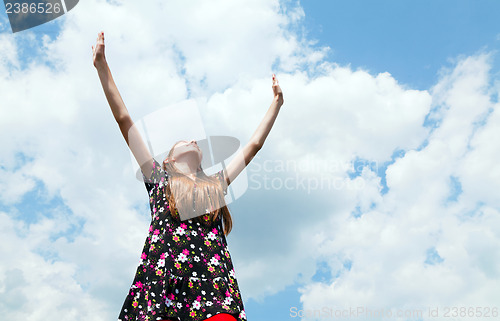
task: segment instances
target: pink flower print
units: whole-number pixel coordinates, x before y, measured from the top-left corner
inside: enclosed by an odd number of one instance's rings
[[[218,234],[218,232],[216,228],[213,228],[212,232],[216,234]]]
[[[153,226],[151,225],[149,228],[149,232],[151,232],[153,230]]]
[[[181,268],[181,264],[178,262],[177,262],[174,264],[175,268],[180,269]]]
[[[215,270],[214,267],[210,266],[209,266],[208,270],[211,272],[213,272]],[[218,288],[217,286],[216,288]]]
[[[139,280],[138,282],[136,282],[135,286],[139,288],[142,288],[143,285],[142,284]]]
[[[179,226],[183,229],[186,229],[187,227],[188,226],[184,223],[183,223]]]
[[[174,294],[172,293],[170,293],[166,296],[171,300],[175,299],[174,298]]]
[[[229,297],[230,295],[229,291],[227,289],[225,295],[226,293],[226,297]]]
[[[147,257],[147,255],[143,252],[141,255],[141,259],[145,260]]]
[[[160,259],[165,259],[165,253],[163,253],[160,255]]]
[[[138,301],[133,301],[133,304],[132,304],[135,309],[138,305]]]
[[[192,317],[195,317],[196,313],[193,311],[191,311],[189,315]]]
[[[155,228],[154,235],[158,235],[160,232],[157,228],[156,230]]]
[[[185,255],[188,255],[189,254],[189,250],[185,249],[181,252]]]
[[[220,260],[220,256],[217,254],[215,254],[214,257],[218,260]]]

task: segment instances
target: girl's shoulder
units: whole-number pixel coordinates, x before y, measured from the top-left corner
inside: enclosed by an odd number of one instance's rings
[[[142,171],[143,180],[146,185],[153,184],[153,185],[164,184],[168,181],[169,176],[159,163],[153,157],[151,167],[151,171],[150,175],[146,175]]]
[[[228,194],[227,193],[227,188],[228,186],[226,178],[224,174],[224,169],[222,169],[217,172],[209,176],[216,179],[221,185],[224,195]]]

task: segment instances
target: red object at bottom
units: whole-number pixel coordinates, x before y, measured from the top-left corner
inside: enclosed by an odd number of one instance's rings
[[[233,316],[229,314],[225,313],[219,313],[207,319],[204,320],[207,321],[236,321],[236,318]],[[161,321],[178,321],[176,320],[166,319],[168,320],[158,320]]]

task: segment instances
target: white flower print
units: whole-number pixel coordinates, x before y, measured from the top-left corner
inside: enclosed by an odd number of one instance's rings
[[[187,256],[182,253],[180,253],[177,258],[177,260],[184,263],[187,259]]]
[[[165,259],[159,259],[157,264],[159,268],[160,268],[165,266]]]
[[[199,262],[200,260],[201,259],[197,256],[194,256],[194,260],[195,262]]]
[[[180,302],[177,303],[177,308],[180,308],[178,309],[182,308],[182,303]]]
[[[196,231],[192,231],[191,233],[193,236],[197,236],[197,232]]]
[[[151,241],[153,242],[151,243],[156,243],[158,241],[159,237],[158,235],[153,235]]]
[[[211,264],[216,266],[219,265],[219,260],[214,257],[212,257],[210,261]]]
[[[175,232],[175,233],[179,235],[183,235],[185,234],[185,230],[183,228],[179,227],[178,227]]]
[[[213,304],[213,302],[209,301],[207,301],[206,304],[208,306],[212,306]]]
[[[231,303],[232,300],[233,302],[233,298],[231,297],[226,297],[224,301],[224,305],[230,305]]]
[[[207,238],[211,240],[215,240],[216,238],[216,237],[215,233],[211,232],[210,231],[207,235]]]
[[[195,301],[192,303],[192,307],[195,309],[199,310],[201,307],[201,303],[199,301]]]

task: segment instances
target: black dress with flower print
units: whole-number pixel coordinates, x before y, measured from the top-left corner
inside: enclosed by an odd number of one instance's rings
[[[247,320],[242,300],[222,226],[222,220],[220,216],[209,226],[199,223],[196,219],[181,221],[172,216],[166,199],[163,194],[163,188],[169,177],[162,169],[157,161],[153,160],[153,168],[151,178],[143,177],[149,197],[152,219],[136,274],[119,316],[118,321],[143,321],[179,318],[183,321],[197,321],[204,320],[219,313],[229,313],[239,321]],[[226,186],[222,170],[214,175]],[[208,220],[208,215],[203,215],[202,219]]]

